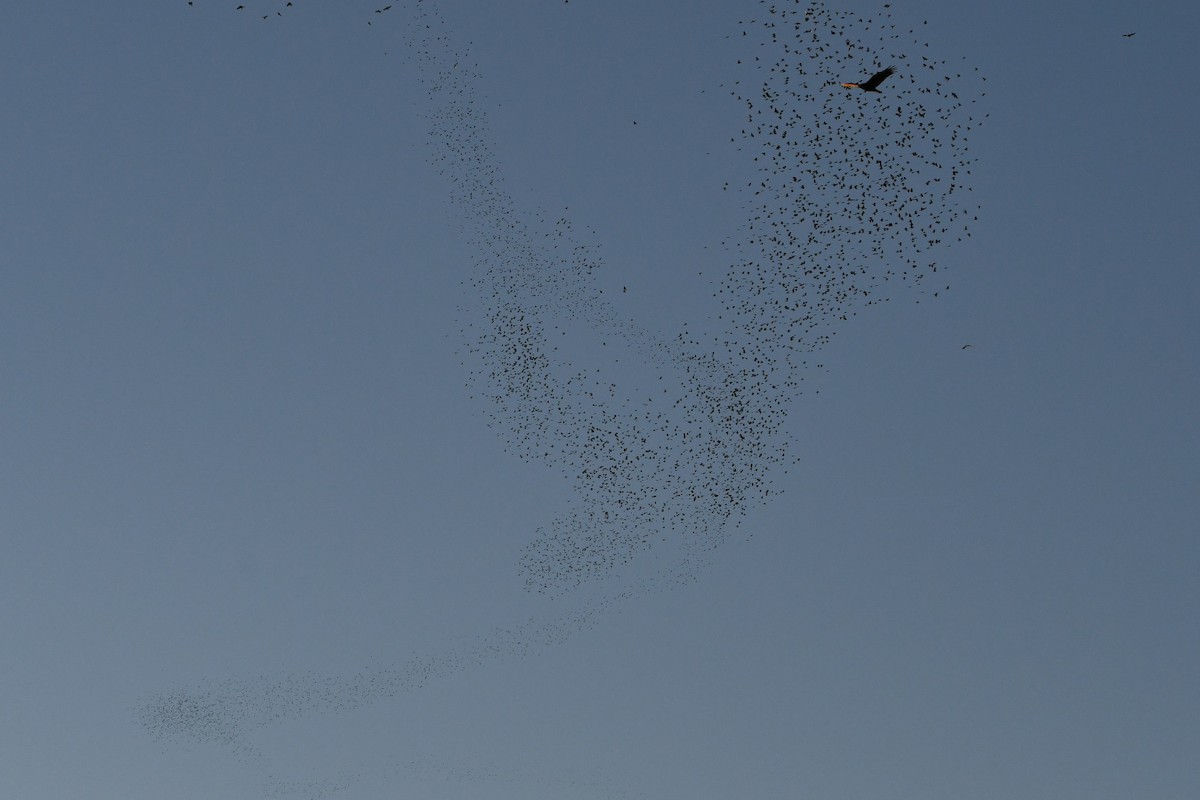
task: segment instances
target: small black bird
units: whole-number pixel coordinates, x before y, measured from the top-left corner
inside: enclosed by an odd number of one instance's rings
[[[862,83],[842,83],[841,86],[848,88],[859,88],[865,91],[880,93],[877,87],[887,78],[896,73],[895,66],[891,66],[876,73],[868,80]]]
[[[1132,33],[1128,33],[1122,34],[1124,38],[1131,38],[1136,35],[1136,32],[1130,32]]]

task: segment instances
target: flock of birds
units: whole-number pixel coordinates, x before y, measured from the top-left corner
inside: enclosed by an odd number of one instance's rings
[[[969,136],[980,121],[971,109],[984,94],[978,69],[932,57],[914,28],[898,26],[887,3],[875,17],[828,9],[820,1],[761,0],[758,13],[733,34],[744,52],[727,87],[742,121],[730,143],[743,154],[748,176],[731,187],[743,195],[747,222],[724,243],[734,258],[714,295],[721,311],[711,330],[664,333],[631,321],[602,292],[595,278],[604,265],[590,232],[579,232],[565,214],[544,215],[519,208],[505,185],[469,53],[454,45],[433,0],[402,3],[402,34],[428,92],[430,161],[443,176],[476,256],[473,297],[463,323],[464,358],[491,424],[516,456],[554,466],[574,485],[575,502],[532,538],[519,557],[519,573],[530,591],[562,596],[587,583],[609,588],[563,613],[480,636],[474,645],[347,677],[308,674],[228,681],[162,693],[141,707],[141,723],[156,737],[180,736],[230,746],[253,760],[262,756],[245,738],[253,729],[286,720],[359,708],[465,669],[559,643],[638,594],[694,580],[748,511],[774,493],[770,474],[793,458],[784,423],[820,350],[860,309],[906,294],[917,299],[945,292],[935,255],[969,234],[978,208],[971,202]],[[653,367],[649,383],[631,378],[630,362]],[[296,8],[292,2],[272,2],[264,20]]]
[[[978,207],[971,203],[969,135],[979,121],[969,110],[985,93],[978,71],[930,57],[913,28],[902,29],[892,20],[889,3],[875,19],[818,5],[767,3],[765,18],[748,22],[741,33],[755,54],[738,65],[752,72],[729,87],[746,114],[739,144],[753,155],[758,174],[742,187],[750,195],[748,231],[737,245],[743,256],[720,287],[728,318],[735,321],[740,349],[776,384],[794,389],[802,378],[808,355],[827,344],[837,328],[864,307],[887,301],[900,292],[937,296],[949,286],[928,288],[939,268],[933,255],[947,243],[967,238]],[[842,77],[867,65],[891,64],[860,83]]]
[[[521,457],[557,464],[573,483],[578,501],[527,546],[520,566],[529,589],[562,593],[584,583],[630,573],[649,580],[689,581],[750,508],[772,495],[770,472],[790,459],[784,423],[808,371],[822,366],[809,360],[857,310],[906,291],[920,297],[938,266],[932,255],[946,243],[967,237],[978,208],[970,202],[968,136],[978,122],[968,110],[985,93],[978,72],[931,58],[911,28],[904,36],[886,4],[874,20],[820,5],[763,1],[761,17],[742,21],[740,75],[728,88],[746,117],[733,143],[747,155],[751,176],[741,188],[748,213],[747,225],[725,245],[736,257],[718,291],[721,326],[708,334],[651,332],[619,316],[592,278],[601,265],[594,248],[579,242],[565,217],[549,229],[518,222],[507,195],[495,188],[488,156],[472,133],[479,123],[469,86],[455,83],[451,94],[467,101],[445,105],[435,136],[443,170],[458,189],[456,205],[477,222],[483,259],[479,282],[488,320],[475,340],[477,386],[490,402],[492,423]],[[657,386],[634,385],[619,360],[649,362],[658,376]],[[844,82],[846,73],[894,62],[860,84]],[[882,93],[879,86],[903,68],[905,81]],[[574,358],[563,357],[564,343],[578,341]],[[843,87],[863,90],[867,96],[848,96]]]
[[[243,763],[266,771],[265,790],[270,797],[324,798],[355,784],[354,773],[303,780],[277,775],[268,755],[251,740],[256,730],[289,722],[343,714],[385,703],[393,698],[479,666],[519,660],[560,644],[591,628],[637,595],[632,592],[624,592],[587,602],[551,619],[531,619],[475,636],[464,645],[382,667],[361,669],[356,675],[333,675],[307,671],[213,681],[204,685],[161,692],[140,705],[136,713],[143,728],[151,737],[164,742],[193,742],[225,748]],[[485,776],[469,763],[452,766],[444,760],[436,771],[429,759],[414,759],[410,753],[396,753],[384,770],[393,774],[418,776],[433,771],[442,773],[442,778],[481,783]],[[579,782],[572,796],[613,798],[625,795],[612,784],[598,779]],[[571,783],[568,775],[555,780],[557,784]]]
[[[257,14],[263,20],[269,20],[283,17],[296,7],[296,3],[292,0],[267,0],[267,2],[259,2],[254,9],[248,9],[247,4],[241,3],[234,6],[234,10],[239,12],[248,11],[252,14]],[[374,14],[382,14],[391,10],[393,6],[388,5],[374,9]],[[195,6],[195,0],[187,0],[187,6]],[[311,0],[307,2],[302,1],[302,5],[308,5]],[[260,13],[264,10],[268,13]],[[373,23],[369,20],[368,25]]]

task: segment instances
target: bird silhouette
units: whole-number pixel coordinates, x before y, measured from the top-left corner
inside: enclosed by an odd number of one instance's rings
[[[867,82],[859,83],[842,83],[841,86],[848,88],[859,88],[864,91],[871,92],[880,93],[877,87],[886,79],[897,72],[894,67],[890,66],[874,74]]]

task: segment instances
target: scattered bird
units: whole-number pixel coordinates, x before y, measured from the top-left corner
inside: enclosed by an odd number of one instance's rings
[[[1137,32],[1129,32],[1131,33],[1125,33],[1121,35],[1126,38],[1131,38],[1135,36]]]

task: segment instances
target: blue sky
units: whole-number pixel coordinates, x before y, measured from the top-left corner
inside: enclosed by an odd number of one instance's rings
[[[586,484],[568,462],[580,420],[623,431],[659,397],[695,398],[696,378],[647,341],[718,337],[736,321],[713,295],[746,243],[756,169],[730,81],[762,82],[739,35],[770,15],[759,2],[394,3],[250,2],[157,2],[13,7],[1,32],[4,149],[2,311],[4,502],[0,504],[0,795],[18,798],[960,798],[1193,798],[1199,788],[1198,440],[1196,111],[1185,84],[1198,11],[1187,3],[893,3],[888,12],[914,48],[987,76],[970,139],[971,238],[934,249],[940,296],[904,290],[848,319],[801,372],[803,391],[766,397],[787,458],[743,457],[770,480],[771,497],[739,503],[726,526],[699,512],[675,526],[564,524],[610,510],[618,489],[638,497],[676,474],[649,469],[624,482]],[[556,456],[521,460],[515,435],[537,428],[520,403],[498,416],[487,374],[498,363],[469,349],[512,306],[474,288],[501,264],[477,241],[510,218],[453,194],[487,172],[527,231],[515,243],[551,241],[562,217],[599,265],[587,276],[568,258],[572,304],[542,309],[566,365],[542,374],[523,360],[520,380],[601,370],[562,389],[615,386],[609,405],[578,404],[548,441]],[[530,545],[596,535],[605,548],[635,548],[628,568],[576,554],[560,564],[593,570],[585,583],[529,592]],[[437,169],[446,139],[430,128],[454,97],[469,98],[479,161]],[[904,69],[878,103],[907,101]],[[827,4],[879,20],[883,4]],[[857,92],[829,95],[857,110],[876,100]],[[688,452],[666,432],[662,452]]]

